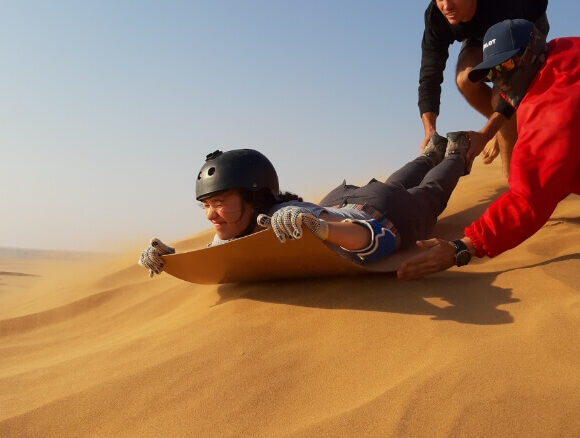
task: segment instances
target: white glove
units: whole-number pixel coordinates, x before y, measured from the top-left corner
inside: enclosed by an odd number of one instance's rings
[[[261,213],[257,218],[257,223],[262,226],[267,228],[271,227],[279,240],[284,243],[286,239],[300,239],[302,236],[302,225],[304,225],[314,233],[318,237],[322,240],[327,240],[329,231],[327,222],[314,216],[308,209],[302,207],[290,206],[281,208],[270,217]]]
[[[161,255],[175,254],[175,249],[165,244],[157,238],[153,238],[149,244],[151,245],[142,252],[138,263],[148,269],[151,278],[155,274],[159,274],[163,271],[164,263]]]

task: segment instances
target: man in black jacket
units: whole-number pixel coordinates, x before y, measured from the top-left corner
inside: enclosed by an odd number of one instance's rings
[[[473,83],[467,78],[471,69],[482,61],[483,36],[489,27],[505,19],[523,18],[533,22],[540,31],[547,35],[549,28],[546,13],[548,0],[432,0],[425,12],[425,28],[422,41],[422,55],[419,79],[419,96],[418,103],[425,134],[421,149],[425,147],[431,136],[436,130],[436,121],[439,111],[443,73],[449,53],[449,46],[456,41],[463,42],[458,58],[456,72],[456,82],[460,91],[472,107],[491,121],[488,125],[499,131],[482,152],[483,162],[490,163],[500,152],[504,173],[507,177],[512,148],[517,136],[515,118],[511,117],[516,110],[500,97],[496,89],[493,90],[483,82]],[[481,150],[484,145],[477,145],[476,150]]]

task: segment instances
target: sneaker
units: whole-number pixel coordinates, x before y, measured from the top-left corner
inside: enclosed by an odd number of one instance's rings
[[[434,132],[431,137],[425,148],[422,153],[422,155],[430,157],[433,162],[434,166],[440,163],[443,159],[445,155],[447,146],[447,139],[441,136]]]
[[[465,131],[459,131],[447,133],[447,146],[445,156],[446,157],[453,155],[461,155],[465,160],[468,151],[471,146],[471,141],[467,132]]]

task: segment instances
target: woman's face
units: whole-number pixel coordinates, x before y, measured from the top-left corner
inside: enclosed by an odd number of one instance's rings
[[[248,228],[253,217],[254,210],[252,206],[247,202],[243,200],[239,193],[235,190],[229,190],[217,194],[202,201],[207,219],[212,223],[218,237],[223,240],[235,238]]]

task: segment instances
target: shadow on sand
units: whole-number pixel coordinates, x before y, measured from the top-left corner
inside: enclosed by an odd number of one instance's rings
[[[491,285],[496,274],[476,274],[447,273],[440,276],[408,282],[400,281],[392,274],[383,274],[325,279],[317,279],[237,285],[222,285],[218,290],[220,297],[219,304],[235,299],[241,298],[267,302],[319,308],[360,310],[419,315],[430,315],[435,320],[450,320],[465,323],[486,325],[512,323],[513,319],[509,312],[497,307],[519,301],[511,297],[511,291]],[[429,301],[437,299],[437,305]]]
[[[512,290],[493,285],[497,276],[504,272],[532,268],[566,260],[580,260],[580,254],[572,254],[534,264],[492,273],[472,273],[448,272],[423,279],[411,281],[399,281],[394,274],[382,274],[298,280],[289,280],[274,282],[221,285],[218,290],[220,298],[216,305],[237,299],[244,299],[298,306],[329,309],[344,309],[432,316],[432,320],[449,320],[468,324],[491,325],[511,323],[515,321],[509,311],[498,307],[521,301],[512,297]]]

